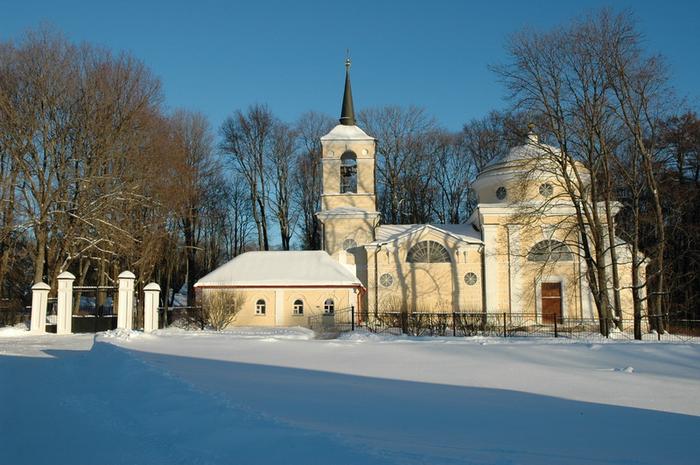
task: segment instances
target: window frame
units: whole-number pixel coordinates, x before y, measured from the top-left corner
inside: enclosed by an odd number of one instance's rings
[[[323,314],[326,315],[334,315],[335,309],[335,304],[334,299],[330,298],[325,299],[324,303]]]
[[[295,299],[293,303],[293,313],[292,311],[293,316],[303,316],[304,314],[304,303],[302,299]]]
[[[535,243],[529,250],[527,256],[527,262],[545,263],[568,262],[574,261],[573,253],[567,244],[558,240],[550,239],[545,239]]]
[[[441,263],[452,263],[452,256],[445,246],[434,240],[422,240],[413,245],[408,251],[406,255],[406,262],[415,264],[420,263],[434,264]],[[438,250],[439,258],[434,254],[433,250]],[[425,255],[425,259],[420,259],[421,255]],[[418,259],[415,258],[418,254]]]
[[[357,156],[353,151],[347,150],[340,156],[340,168],[339,172],[340,178],[340,184],[339,189],[341,194],[356,194],[358,190],[358,169]],[[353,182],[347,184],[343,181],[350,178]],[[345,171],[349,171],[351,173],[347,176],[343,175]]]
[[[266,314],[266,300],[264,299],[257,299],[255,303],[255,315],[258,316],[265,316]]]

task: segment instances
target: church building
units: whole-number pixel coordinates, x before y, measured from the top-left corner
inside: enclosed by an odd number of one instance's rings
[[[376,205],[376,140],[356,125],[348,61],[340,123],[322,138],[322,177],[321,210],[316,215],[322,226],[322,251],[246,252],[201,278],[194,286],[200,295],[218,290],[234,290],[245,297],[243,305],[234,325],[304,325],[307,317],[332,313],[352,307],[361,318],[371,318],[384,312],[493,313],[528,313],[544,325],[558,318],[596,319],[597,315],[586,277],[585,263],[580,257],[574,209],[555,170],[547,169],[547,155],[559,150],[541,143],[531,130],[525,145],[512,148],[506,156],[494,160],[481,171],[472,186],[478,200],[475,211],[465,224],[423,224],[399,225],[383,224]],[[623,318],[632,318],[631,248],[617,240]]]

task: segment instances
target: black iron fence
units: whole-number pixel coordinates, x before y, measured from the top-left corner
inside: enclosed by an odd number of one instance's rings
[[[326,337],[357,329],[383,334],[419,336],[442,336],[465,337],[474,336],[497,337],[545,337],[579,339],[612,339],[635,340],[634,319],[612,320],[603,325],[596,319],[583,319],[554,317],[543,320],[542,315],[525,313],[422,312],[418,313],[396,312],[381,312],[364,318],[351,308],[338,311],[331,315],[317,315],[309,318],[309,328]],[[643,317],[638,323],[642,340],[668,341],[700,341],[700,320],[674,319],[667,316]],[[663,328],[660,332],[655,328]]]
[[[347,307],[349,308],[338,309],[331,313],[319,313],[308,317],[308,327],[323,337],[331,337],[340,333],[353,331],[357,328],[366,326],[366,322],[360,316],[356,314],[354,307]]]

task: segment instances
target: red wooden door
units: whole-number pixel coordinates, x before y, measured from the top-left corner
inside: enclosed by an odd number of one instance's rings
[[[548,324],[554,323],[554,318],[562,318],[561,283],[541,283],[542,315],[542,319],[543,323]]]

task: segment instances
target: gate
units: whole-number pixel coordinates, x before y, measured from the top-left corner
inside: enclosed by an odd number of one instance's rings
[[[73,290],[72,333],[89,333],[112,330],[117,328],[117,319],[115,303],[116,286],[74,286]],[[47,332],[56,332],[56,326],[55,317],[56,313],[55,304],[55,299],[49,299],[47,318],[49,322],[46,326]]]

